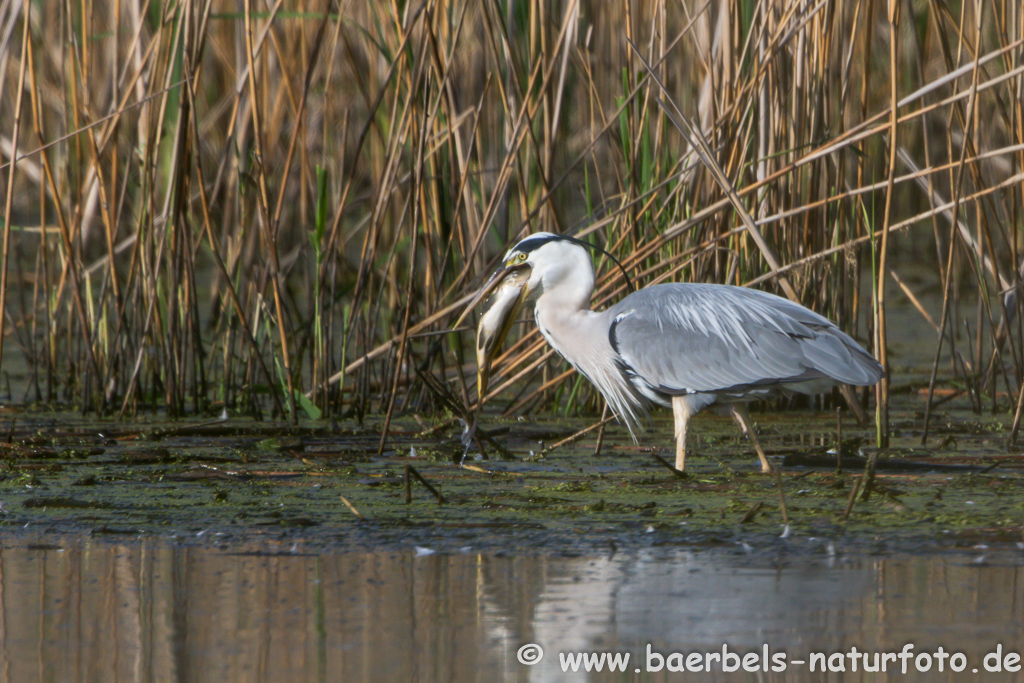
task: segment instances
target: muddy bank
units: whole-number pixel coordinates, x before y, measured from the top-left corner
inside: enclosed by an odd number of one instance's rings
[[[696,420],[686,478],[677,477],[653,456],[657,451],[671,461],[671,422],[657,418],[639,447],[614,423],[607,427],[599,455],[595,455],[596,431],[550,452],[544,449],[590,424],[583,420],[508,420],[486,415],[482,427],[505,452],[489,447],[489,461],[471,456],[466,469],[451,464],[461,454],[458,425],[439,429],[411,419],[394,422],[383,454],[378,456],[379,424],[311,423],[294,426],[233,418],[220,422],[95,422],[71,415],[7,411],[0,490],[0,527],[7,533],[88,534],[113,537],[158,536],[199,543],[299,542],[324,547],[537,552],[545,554],[613,553],[625,548],[731,547],[740,552],[887,552],[985,547],[1020,552],[1024,511],[1024,455],[1005,449],[1007,425],[996,419],[955,412],[942,415],[927,447],[920,446],[919,418],[911,410],[897,416],[894,445],[882,459],[869,495],[850,495],[871,452],[869,429],[844,420],[842,459],[836,469],[836,416],[799,411],[754,414],[767,454],[781,470],[790,528],[787,537],[775,479],[758,472],[756,455],[727,418],[702,415]]]

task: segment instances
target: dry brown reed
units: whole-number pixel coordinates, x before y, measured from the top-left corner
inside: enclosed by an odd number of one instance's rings
[[[879,440],[888,438],[887,395],[901,375],[885,356],[889,281],[913,298],[915,288],[939,287],[943,302],[930,383],[959,381],[974,407],[1022,411],[1021,232],[1024,215],[1024,15],[1018,2],[726,0],[720,3],[568,0],[378,3],[270,3],[13,0],[0,5],[0,148],[4,212],[0,360],[25,359],[28,378],[12,401],[72,404],[84,411],[130,414],[153,408],[175,415],[221,410],[286,417],[426,411],[475,400],[461,335],[444,329],[507,244],[528,231],[570,232],[601,244],[621,259],[640,286],[667,279],[792,287],[791,294],[868,343],[891,372],[879,389]],[[496,363],[492,395],[517,387],[509,409],[599,409],[598,397],[527,329]],[[721,189],[656,102],[669,101],[699,130],[779,265],[773,268]],[[622,276],[599,262],[599,307],[624,293]],[[900,276],[908,268],[933,272],[932,281]]]

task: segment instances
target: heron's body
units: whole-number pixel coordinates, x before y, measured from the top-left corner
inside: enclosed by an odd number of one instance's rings
[[[783,298],[757,290],[721,285],[695,284],[661,284],[636,291],[602,312],[589,309],[595,280],[590,257],[580,242],[541,232],[523,240],[505,255],[505,270],[531,269],[522,300],[534,302],[536,324],[549,344],[596,386],[633,435],[650,403],[673,408],[676,430],[676,468],[682,470],[685,464],[686,432],[690,416],[715,404],[730,411],[753,441],[765,472],[771,469],[747,420],[746,402],[789,392],[817,393],[837,384],[872,385],[882,377],[882,368],[867,352],[826,318]]]

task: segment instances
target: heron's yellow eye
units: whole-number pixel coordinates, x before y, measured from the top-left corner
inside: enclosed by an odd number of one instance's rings
[[[511,267],[517,265],[526,261],[528,256],[526,253],[518,252],[520,253],[516,253],[507,259],[505,263],[505,267]]]

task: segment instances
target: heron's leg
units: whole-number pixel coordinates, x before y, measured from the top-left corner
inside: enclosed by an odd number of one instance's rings
[[[672,401],[674,420],[676,443],[676,453],[675,468],[680,471],[684,471],[686,448],[686,438],[688,423],[690,418],[694,414],[684,396],[673,396]]]
[[[747,435],[754,446],[760,460],[762,472],[767,473],[772,472],[772,467],[766,457],[764,452],[750,423],[748,410],[745,403],[734,403],[730,405],[730,412],[739,425],[743,433]]]

